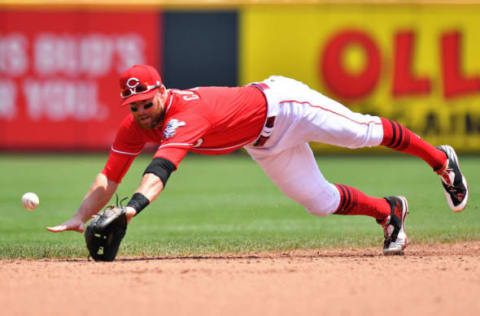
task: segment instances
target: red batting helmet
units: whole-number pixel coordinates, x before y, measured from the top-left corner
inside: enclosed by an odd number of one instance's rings
[[[156,69],[148,65],[134,65],[123,73],[120,78],[121,94],[123,101],[121,105],[126,105],[138,101],[146,100],[154,97],[162,83],[161,77]]]

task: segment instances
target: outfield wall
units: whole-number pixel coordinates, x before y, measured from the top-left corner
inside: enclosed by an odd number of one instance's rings
[[[137,2],[119,1],[84,1],[70,2],[46,1],[52,5],[40,6],[34,1],[7,1],[0,5],[0,148],[6,150],[31,149],[47,149],[102,150],[109,147],[119,122],[128,111],[119,107],[118,74],[133,63],[149,63],[158,67],[168,87],[187,88],[199,85],[236,85],[261,80],[273,74],[287,75],[300,80],[357,111],[385,116],[399,121],[432,143],[450,143],[463,152],[480,152],[480,35],[480,4],[453,4],[423,3],[393,4],[346,2],[302,1],[293,3],[268,1],[236,1],[232,2],[204,1],[143,1]],[[333,150],[329,147],[316,144],[315,148],[320,151]]]

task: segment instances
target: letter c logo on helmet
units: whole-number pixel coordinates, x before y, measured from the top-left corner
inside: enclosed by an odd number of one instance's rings
[[[130,78],[126,81],[126,85],[127,87],[132,89],[133,88],[137,87],[140,83],[139,79],[132,77]]]

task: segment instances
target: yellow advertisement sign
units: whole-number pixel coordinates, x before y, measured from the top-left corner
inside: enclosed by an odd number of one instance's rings
[[[288,76],[304,82],[320,92],[342,103],[355,111],[383,116],[398,121],[433,144],[449,143],[464,152],[480,152],[480,31],[480,6],[476,5],[318,5],[314,6],[248,7],[242,11],[240,22],[241,33],[240,70],[240,80],[242,84],[261,80],[273,74]]]

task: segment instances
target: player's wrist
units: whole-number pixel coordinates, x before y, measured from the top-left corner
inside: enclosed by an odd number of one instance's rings
[[[89,220],[91,219],[91,215],[82,213],[80,212],[78,212],[74,214],[71,219],[74,221],[80,222],[84,224],[85,223]]]
[[[126,212],[128,216],[132,217],[136,215],[137,211],[132,207],[128,206],[126,208]]]
[[[136,194],[135,192],[127,205],[127,209],[132,209],[136,212],[131,216],[134,216],[140,213],[144,208],[150,204],[150,201],[142,193],[136,192]]]

